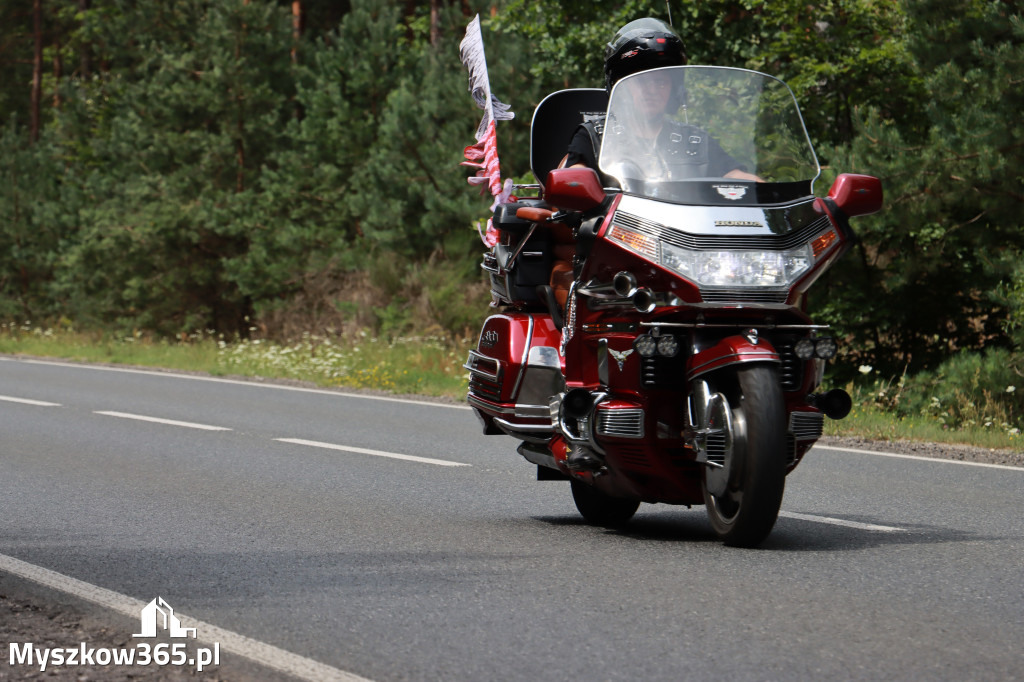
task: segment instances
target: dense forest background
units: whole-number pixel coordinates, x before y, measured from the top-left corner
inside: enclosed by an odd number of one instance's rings
[[[0,0],[0,318],[83,328],[128,329],[169,337],[204,329],[238,338],[254,333],[281,338],[307,332],[398,334],[433,329],[460,338],[486,314],[487,295],[477,263],[482,249],[473,224],[486,216],[488,201],[467,185],[461,154],[479,122],[457,49],[469,19],[480,12],[493,90],[518,116],[497,128],[504,175],[532,182],[527,163],[529,118],[539,99],[556,88],[601,86],[602,47],[619,25],[642,16],[671,17],[693,62],[758,69],[787,80],[798,98],[825,171],[814,188],[823,194],[840,171],[881,176],[887,197],[884,212],[855,222],[862,241],[812,294],[815,314],[847,336],[847,368],[868,365],[892,375],[941,370],[953,358],[968,358],[998,386],[1019,382],[1024,335],[1024,125],[1024,24],[1017,0],[692,0],[600,2],[581,0]]]

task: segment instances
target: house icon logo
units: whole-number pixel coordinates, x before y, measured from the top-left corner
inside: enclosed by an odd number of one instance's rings
[[[134,634],[133,637],[156,637],[158,628],[162,624],[162,629],[167,630],[170,637],[187,638],[190,632],[193,639],[197,637],[196,628],[183,628],[178,617],[174,615],[172,607],[161,597],[157,597],[141,610],[141,633]]]

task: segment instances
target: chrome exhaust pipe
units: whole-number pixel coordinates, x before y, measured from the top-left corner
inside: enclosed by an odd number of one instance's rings
[[[646,288],[639,288],[634,293],[632,300],[634,306],[640,313],[650,313],[654,311],[656,307],[656,302],[654,293],[650,290]]]
[[[597,283],[592,280],[579,287],[577,291],[580,295],[603,300],[629,299],[635,294],[637,285],[635,276],[627,271],[621,271],[615,274],[611,282]]]
[[[620,271],[614,277],[612,281],[614,290],[621,298],[631,298],[636,294],[638,289],[636,277],[631,272],[625,271]]]

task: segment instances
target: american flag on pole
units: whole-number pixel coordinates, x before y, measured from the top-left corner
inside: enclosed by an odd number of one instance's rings
[[[467,27],[466,34],[460,45],[460,58],[469,71],[469,88],[478,107],[485,112],[476,133],[476,144],[466,147],[462,164],[479,169],[468,180],[470,184],[483,186],[482,191],[489,190],[494,199],[490,209],[492,213],[497,205],[510,199],[512,184],[511,179],[502,184],[497,148],[496,125],[497,120],[512,120],[515,114],[510,111],[510,106],[501,102],[491,93],[479,18],[478,14]],[[498,236],[489,217],[485,233],[478,225],[482,241],[489,247],[497,243]]]

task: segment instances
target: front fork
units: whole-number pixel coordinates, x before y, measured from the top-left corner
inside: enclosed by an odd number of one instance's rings
[[[695,461],[705,465],[705,477],[708,491],[716,495],[722,495],[737,478],[739,458],[734,456],[738,448],[745,443],[745,422],[742,410],[734,410],[721,386],[714,386],[708,382],[726,368],[749,363],[779,363],[779,355],[771,343],[760,338],[754,329],[743,334],[723,338],[713,345],[692,354],[686,371],[691,384],[688,399],[688,423],[683,432],[685,444],[696,453]]]
[[[734,456],[738,444],[745,441],[745,422],[742,412],[733,410],[726,396],[720,392],[713,392],[706,381],[698,379],[692,382],[688,401],[689,423],[683,431],[684,442],[696,453],[695,461],[705,466],[705,480],[707,489],[714,495],[722,495],[736,479],[738,458]]]
[[[688,423],[683,432],[683,436],[687,445],[696,452],[696,461],[712,468],[719,468],[724,464],[719,457],[709,455],[709,443],[715,443],[728,438],[731,423],[731,417],[728,409],[722,409],[729,404],[722,393],[712,393],[706,381],[694,380],[687,399],[688,405]],[[714,415],[721,415],[717,420]]]

